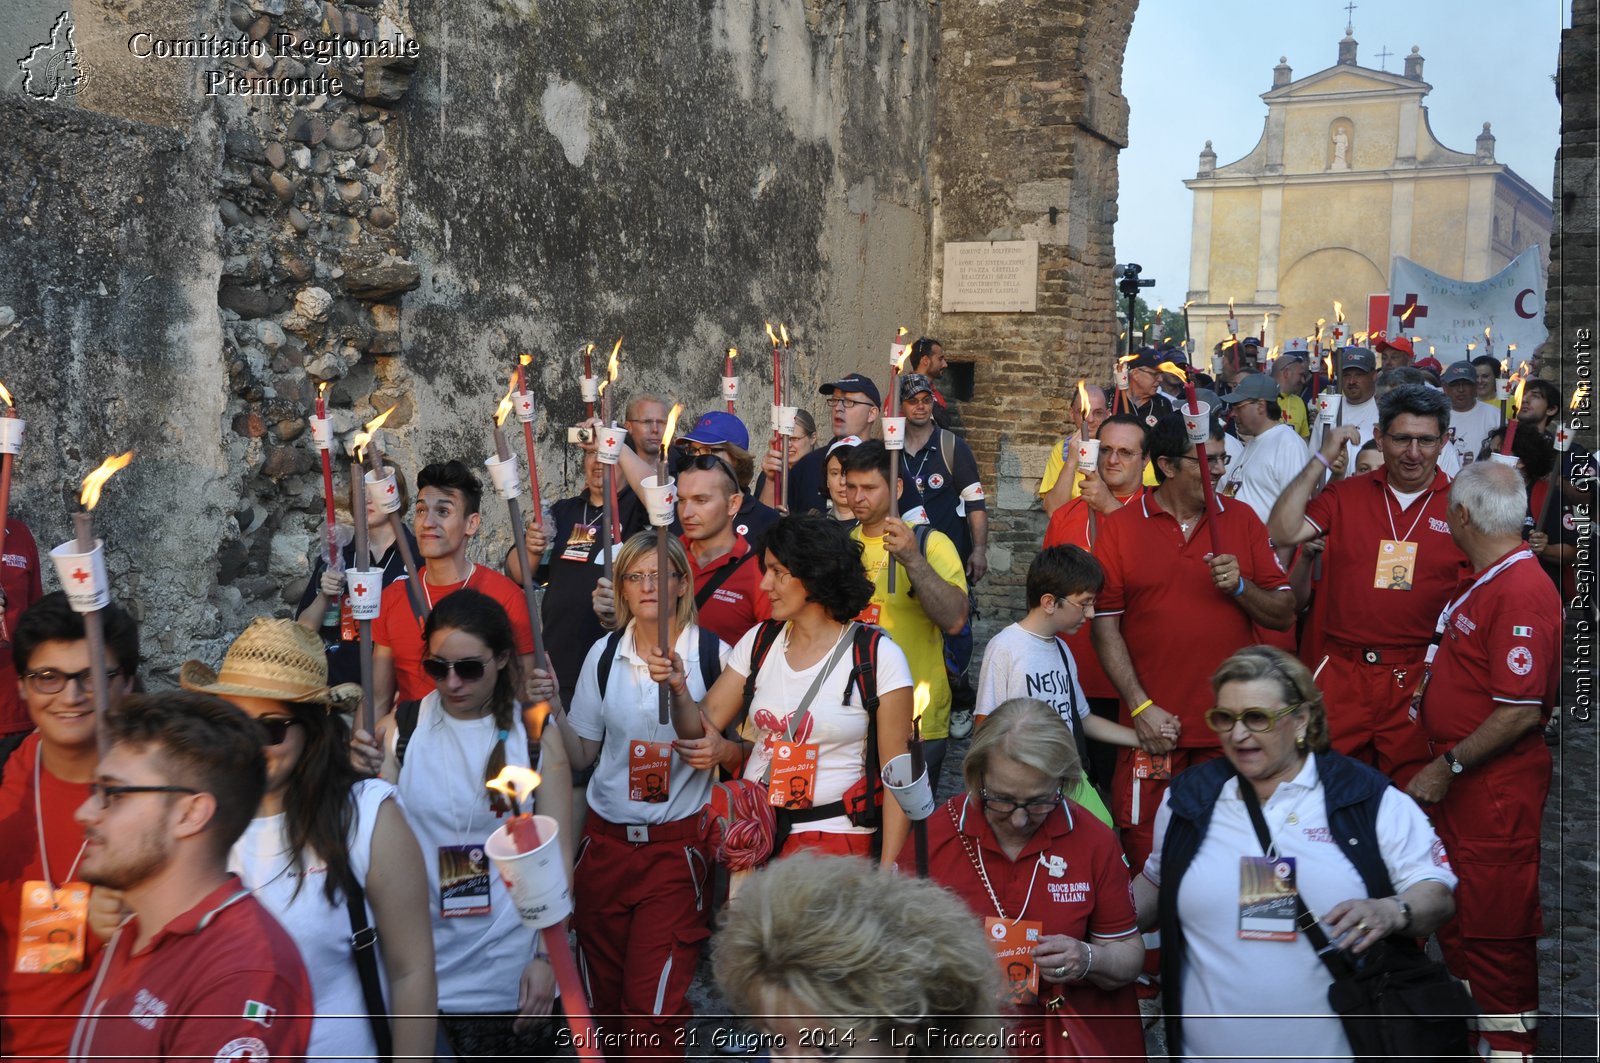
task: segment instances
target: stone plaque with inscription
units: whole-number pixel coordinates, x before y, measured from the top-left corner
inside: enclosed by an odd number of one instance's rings
[[[1009,241],[950,243],[945,244],[942,300],[942,312],[1036,312],[1037,299],[1038,241]]]

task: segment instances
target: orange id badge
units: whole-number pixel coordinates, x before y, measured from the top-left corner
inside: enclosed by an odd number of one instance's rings
[[[1001,971],[1009,1001],[1014,1004],[1025,1004],[1037,999],[1039,976],[1033,953],[1039,943],[1042,930],[1042,922],[1025,920],[1012,921],[995,917],[986,917],[985,922],[986,935]]]
[[[89,885],[81,882],[69,882],[59,889],[53,889],[43,880],[30,880],[23,883],[15,971],[19,973],[75,973],[83,968]]]
[[[819,749],[818,744],[780,741],[773,746],[772,767],[769,786],[770,805],[793,809],[811,808],[813,804]]]
[[[881,612],[881,604],[874,602],[868,604],[858,615],[855,619],[861,623],[871,625],[878,625]]]
[[[665,803],[669,796],[670,766],[672,750],[672,745],[641,740],[631,740],[629,748],[628,777],[628,795],[630,801],[649,803]]]
[[[1294,941],[1296,937],[1296,910],[1295,857],[1276,858],[1243,856],[1240,861],[1239,937],[1245,940]]]
[[[1375,572],[1374,587],[1379,590],[1412,591],[1414,573],[1417,557],[1418,543],[1396,540],[1381,540],[1379,546]]]
[[[1143,780],[1170,780],[1171,775],[1169,754],[1150,754],[1142,749],[1135,749],[1133,768],[1135,778]]]

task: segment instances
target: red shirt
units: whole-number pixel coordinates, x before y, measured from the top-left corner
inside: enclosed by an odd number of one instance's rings
[[[75,1056],[100,1060],[147,1059],[247,1059],[296,1060],[304,1057],[315,1012],[312,992],[296,945],[264,907],[230,874],[225,883],[158,932],[141,953],[132,953],[138,919],[126,924],[115,939],[109,968],[73,1038]]]
[[[45,881],[36,816],[34,774],[41,738],[35,733],[26,738],[8,760],[0,792],[0,965],[0,1059],[64,1056],[94,973],[102,943],[91,933],[85,935],[85,962],[82,970],[71,973],[19,973],[15,972],[24,881]],[[38,810],[42,816],[51,874],[58,888],[72,877],[85,833],[72,816],[88,796],[89,784],[64,781],[41,769]]]
[[[1043,543],[1044,548],[1061,545],[1075,545],[1092,552],[1094,539],[1101,524],[1108,516],[1097,513],[1081,495],[1060,506],[1052,513]],[[1118,693],[1101,666],[1091,638],[1092,621],[1083,625],[1071,636],[1060,636],[1069,648],[1078,667],[1080,685],[1087,696],[1095,698],[1118,698]],[[1142,486],[1131,495],[1120,499],[1124,506],[1144,492]]]
[[[679,538],[689,555],[697,600],[703,587],[722,569],[736,566],[718,585],[704,604],[698,606],[698,624],[716,634],[727,645],[734,645],[754,624],[771,617],[771,603],[766,593],[761,589],[762,571],[757,558],[748,557],[752,550],[743,536],[736,535],[732,549],[704,567],[699,567],[687,538]]]
[[[1484,572],[1464,577],[1450,598],[1452,602],[1465,593],[1467,598],[1453,610],[1432,665],[1421,707],[1420,722],[1431,741],[1452,744],[1472,733],[1501,705],[1538,705],[1545,720],[1559,695],[1563,619],[1560,595],[1539,564],[1520,544],[1508,557],[1523,554],[1475,590],[1467,591]],[[1536,730],[1522,739],[1542,746],[1542,737]]]
[[[0,627],[0,644],[11,640],[21,614],[43,595],[37,546],[29,528],[20,519],[10,518],[6,523],[3,547],[0,551],[0,590],[4,594],[3,623]],[[0,653],[0,736],[31,730],[32,724],[22,703],[17,688],[18,678],[10,649],[7,644]]]
[[[1221,497],[1222,513],[1204,512],[1187,543],[1176,519],[1160,508],[1153,491],[1102,520],[1094,552],[1105,571],[1106,583],[1098,598],[1097,616],[1120,616],[1121,633],[1140,681],[1155,704],[1181,718],[1179,747],[1216,747],[1220,740],[1203,722],[1203,714],[1213,703],[1209,679],[1219,664],[1238,650],[1257,641],[1253,623],[1238,601],[1217,590],[1205,557],[1212,552],[1209,521],[1219,521],[1223,548],[1238,557],[1242,576],[1262,589],[1288,594],[1288,579],[1269,543],[1266,528],[1250,506]]]
[[[928,818],[930,880],[954,892],[979,919],[999,916],[973,858],[978,858],[1006,918],[1041,922],[1041,934],[1077,937],[1127,938],[1138,933],[1128,867],[1114,832],[1079,806],[1063,803],[1047,817],[1013,862],[1002,850],[977,801],[958,793]],[[1132,1057],[1145,1052],[1133,985],[1109,992],[1087,983],[1069,983],[1059,987],[1068,996],[1062,1015],[1069,1019],[1066,1049],[1076,1044],[1078,1059]],[[1006,1046],[1016,1055],[1041,1055],[1045,1047],[1058,1047],[1043,1036],[1047,1021],[1042,1004],[1021,1005],[1013,1029],[1022,1035]],[[912,874],[915,859],[907,845],[898,861],[901,870]],[[1058,986],[1040,981],[1040,992],[1053,996]]]
[[[422,637],[423,622],[413,612],[408,595],[408,581],[403,578],[391,583],[384,589],[379,618],[373,622],[373,640],[390,650],[393,658],[398,701],[419,700],[435,690],[435,684],[420,668],[426,649]],[[465,582],[441,586],[426,583],[426,573],[420,573],[433,606],[465,586],[495,599],[506,611],[511,622],[518,654],[533,654],[532,634],[523,589],[505,576],[482,565],[473,568]]]
[[[1323,574],[1313,603],[1320,635],[1359,647],[1402,648],[1427,644],[1439,614],[1466,567],[1466,559],[1450,537],[1447,519],[1449,477],[1439,470],[1429,488],[1403,511],[1388,486],[1387,467],[1363,475],[1333,482],[1307,504],[1306,519],[1328,538],[1322,558]],[[1389,538],[1418,544],[1411,591],[1393,591],[1374,587],[1382,542]]]

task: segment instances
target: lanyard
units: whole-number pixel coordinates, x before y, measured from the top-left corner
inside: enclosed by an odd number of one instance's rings
[[[1010,917],[1006,915],[991,884],[981,852],[975,849],[961,828],[961,824],[964,820],[970,798],[970,794],[964,799],[962,816],[957,821],[957,834],[980,877],[981,882],[989,896],[997,914],[1002,919],[1007,919],[1013,927],[1022,920],[1030,903],[1038,872],[1043,856],[1035,860],[1027,892],[1022,905],[1015,917]],[[950,808],[950,815],[955,818],[954,808]]]
[[[425,572],[419,574],[423,593],[431,613],[434,605]],[[469,570],[467,576],[458,589],[465,589],[470,586],[470,582],[476,571],[476,564],[469,562]]]
[[[42,744],[35,752],[33,785],[36,822],[43,875],[53,893],[58,887],[51,871],[47,844],[42,815],[41,778],[43,751]],[[87,838],[85,838],[67,873],[64,883],[72,881],[87,844]]]
[[[1434,652],[1441,642],[1450,620],[1453,615],[1477,589],[1495,578],[1511,565],[1523,559],[1533,559],[1532,553],[1525,548],[1518,550],[1486,571],[1459,597],[1445,606],[1439,617],[1428,654],[1428,659],[1431,663]]]
[[[1422,497],[1417,515],[1403,538],[1396,531],[1392,501],[1392,490],[1386,484],[1384,493],[1386,514],[1391,528],[1391,536],[1396,541],[1410,541],[1410,536],[1422,518],[1434,492],[1432,488],[1428,489]],[[1401,512],[1403,517],[1403,508]]]

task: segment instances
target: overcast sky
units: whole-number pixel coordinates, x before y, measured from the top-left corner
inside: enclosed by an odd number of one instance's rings
[[[1143,294],[1151,305],[1181,306],[1187,290],[1193,195],[1181,182],[1194,176],[1205,140],[1212,140],[1219,168],[1248,154],[1260,138],[1267,110],[1259,96],[1271,88],[1272,68],[1286,55],[1296,80],[1334,65],[1347,18],[1344,4],[1330,0],[1140,0],[1124,66],[1124,91],[1131,105],[1129,147],[1121,153],[1117,261],[1138,261],[1158,284]],[[1423,98],[1435,136],[1448,148],[1470,153],[1485,120],[1496,137],[1496,159],[1549,196],[1559,135],[1559,107],[1553,91],[1560,31],[1571,22],[1566,3],[1554,0],[1358,0],[1352,18],[1360,66],[1383,70],[1378,53],[1388,48],[1387,70],[1399,74],[1412,45],[1419,45],[1432,92]]]

